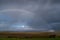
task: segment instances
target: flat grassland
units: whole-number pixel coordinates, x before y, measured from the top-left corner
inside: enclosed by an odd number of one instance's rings
[[[49,38],[49,37],[51,33],[49,32],[0,32],[0,38]],[[56,37],[60,37],[60,32],[57,32],[56,35]]]
[[[0,40],[60,40],[60,38],[0,38]]]
[[[36,38],[45,37],[43,38],[48,37],[49,37],[49,33],[47,32],[0,32],[0,37],[11,38]]]
[[[59,36],[60,38],[60,32],[57,32],[56,35],[58,37],[54,38],[48,38],[51,33],[47,32],[0,32],[0,40],[60,40]]]

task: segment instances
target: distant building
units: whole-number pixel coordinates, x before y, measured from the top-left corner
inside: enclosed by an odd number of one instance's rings
[[[49,38],[55,38],[56,35],[55,30],[50,30],[47,32],[51,32],[49,34]]]

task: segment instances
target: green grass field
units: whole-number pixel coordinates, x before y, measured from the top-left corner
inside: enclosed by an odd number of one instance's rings
[[[23,38],[25,39],[21,38],[0,38],[0,40],[60,40],[60,38]]]

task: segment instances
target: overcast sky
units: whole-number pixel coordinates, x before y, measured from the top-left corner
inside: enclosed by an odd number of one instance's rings
[[[60,0],[0,0],[0,31],[43,31],[56,30],[54,31],[60,30]]]

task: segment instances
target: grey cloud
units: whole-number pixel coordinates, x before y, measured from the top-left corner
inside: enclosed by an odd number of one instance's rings
[[[20,23],[26,23],[26,25],[29,25],[30,26],[30,28],[33,28],[33,29],[43,29],[43,30],[46,30],[47,29],[47,30],[51,30],[51,29],[57,30],[55,29],[57,27],[58,30],[57,24],[55,28],[53,25],[51,25],[52,23],[59,23],[60,22],[60,11],[59,10],[60,10],[60,3],[59,4],[60,0],[26,0],[24,1],[24,0],[18,0],[16,1],[16,0],[1,0],[2,1],[0,5],[1,5],[1,7],[0,6],[1,10],[5,10],[5,9],[15,9],[16,8],[16,9],[23,9],[23,10],[29,11],[29,14],[27,15],[26,12],[23,11],[23,12],[17,12],[17,11],[12,12],[12,11],[9,11],[9,12],[2,12],[4,14],[5,13],[7,15],[11,17],[14,19],[14,21],[11,21],[11,24],[14,25],[14,23],[17,23],[18,22],[19,23],[20,22]],[[22,16],[22,13],[24,14],[25,13],[26,15]],[[10,27],[11,29],[12,27]],[[20,14],[19,13],[20,13]],[[19,15],[19,16],[18,15]],[[24,19],[25,18],[25,19]],[[59,26],[59,25],[58,25]],[[9,27],[8,27],[9,28]],[[14,28],[13,28],[14,29]]]

